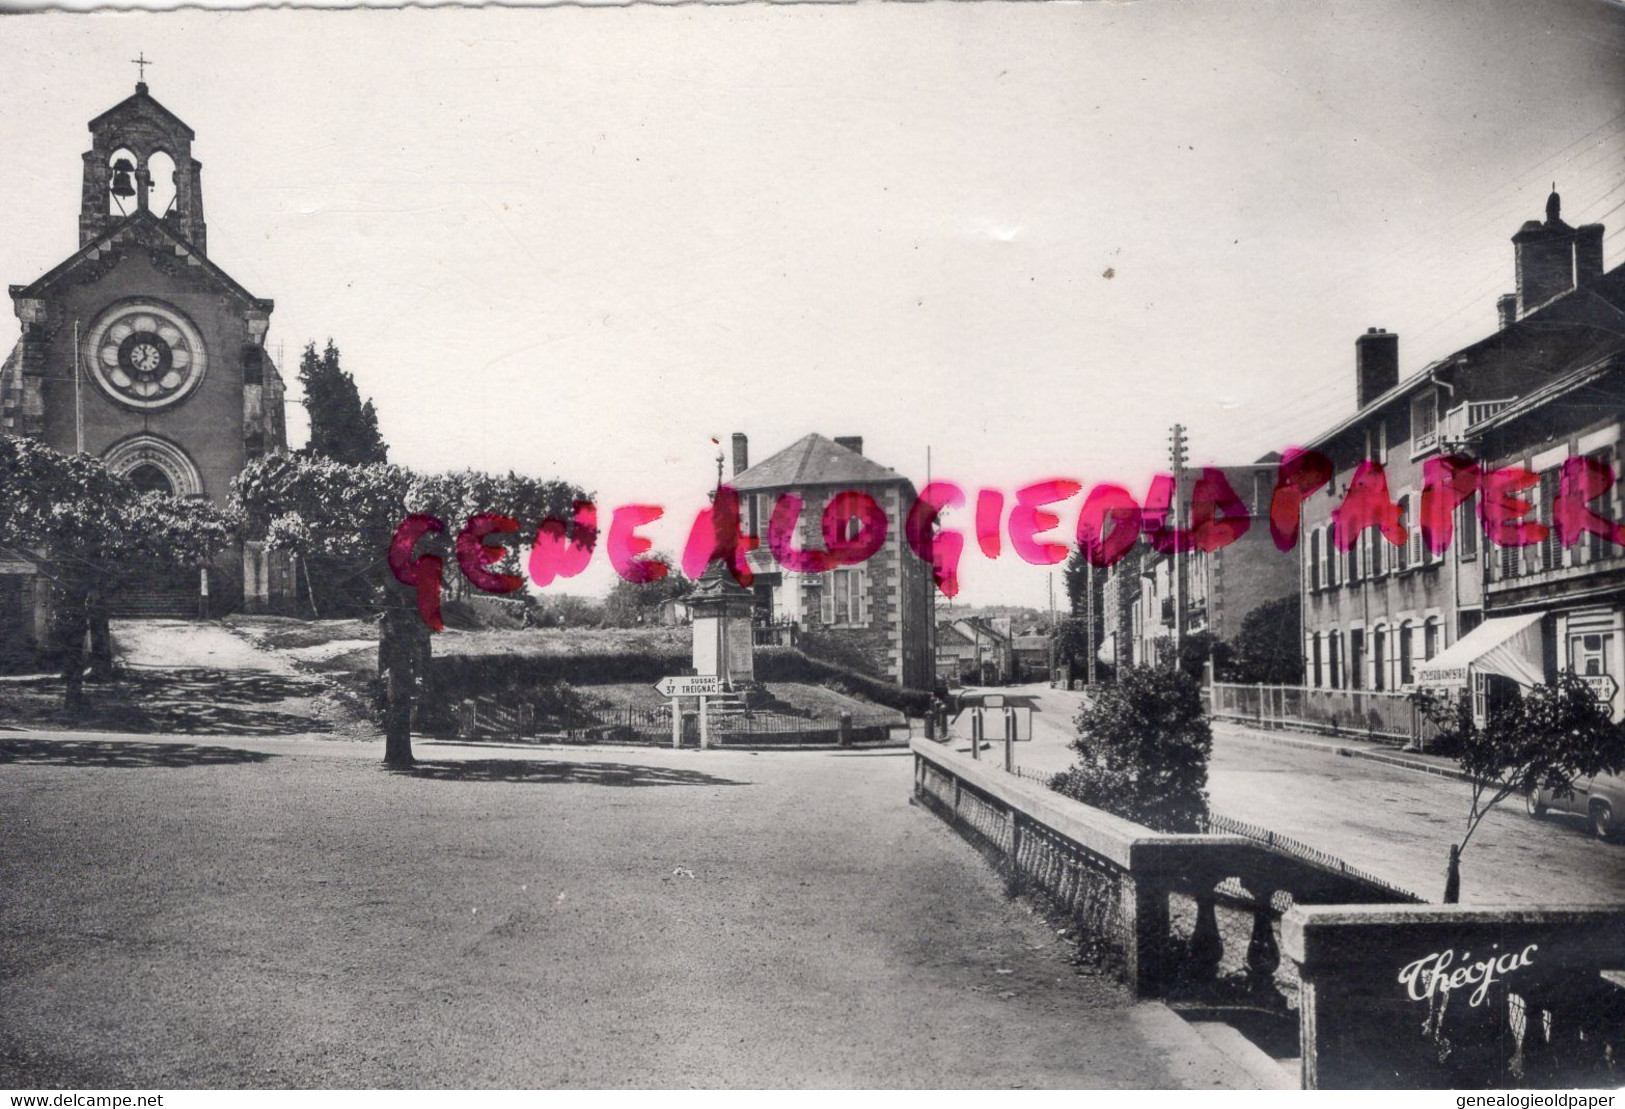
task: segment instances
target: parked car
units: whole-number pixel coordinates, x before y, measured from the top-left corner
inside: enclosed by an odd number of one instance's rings
[[[1603,838],[1613,838],[1625,829],[1625,775],[1600,775],[1577,783],[1571,795],[1565,795],[1545,788],[1526,794],[1526,809],[1532,817],[1541,818],[1549,811],[1580,815],[1588,818],[1596,834]]]

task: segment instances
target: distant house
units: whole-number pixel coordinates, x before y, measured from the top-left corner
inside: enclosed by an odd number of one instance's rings
[[[828,438],[812,433],[754,466],[749,464],[747,436],[737,433],[732,437],[733,477],[729,483],[740,493],[743,521],[750,532],[762,537],[762,547],[751,554],[759,640],[773,641],[790,628],[827,633],[866,656],[875,670],[904,686],[926,689],[932,683],[930,567],[906,545],[903,524],[917,494],[910,480],[865,456],[861,437]],[[775,501],[783,494],[793,494],[804,503],[795,536],[799,548],[822,548],[821,516],[830,499],[844,491],[864,492],[875,499],[887,518],[887,533],[881,550],[861,564],[812,575],[784,571],[767,548],[766,536]]]
[[[937,626],[935,645],[936,655],[936,671],[938,679],[945,682],[963,682],[967,674],[975,673],[977,644],[974,638],[955,627],[952,621],[941,621]]]
[[[1013,672],[1012,638],[1009,628],[1009,619],[966,616],[939,621],[937,639],[938,673],[951,674],[959,680],[974,684],[994,684],[1009,681]]]
[[[1011,681],[1022,682],[1048,680],[1050,671],[1051,636],[1040,632],[1032,631],[1013,636],[1011,647],[1012,666]]]

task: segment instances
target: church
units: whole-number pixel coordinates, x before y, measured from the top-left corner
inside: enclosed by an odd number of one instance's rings
[[[0,433],[35,437],[59,452],[94,456],[141,488],[225,503],[232,480],[250,459],[286,450],[283,380],[264,346],[273,302],[249,292],[208,256],[201,163],[192,156],[193,130],[150,94],[143,80],[132,95],[90,121],[91,147],[84,154],[77,251],[29,284],[9,286],[21,336],[0,369]],[[163,583],[120,601],[119,615],[197,615],[205,588],[209,612],[270,607],[289,587],[287,564],[250,542],[221,559],[205,576]],[[0,636],[14,643],[43,640],[47,590],[32,562],[0,553]]]

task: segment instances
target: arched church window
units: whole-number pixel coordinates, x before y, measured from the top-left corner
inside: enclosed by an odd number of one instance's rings
[[[244,385],[256,385],[263,384],[263,372],[264,354],[257,344],[250,343],[244,345],[242,349],[241,362],[243,377]]]
[[[157,466],[149,463],[136,466],[125,475],[127,480],[131,482],[140,493],[156,492],[174,496],[175,491],[173,485],[167,475]]]
[[[147,166],[150,181],[149,210],[160,218],[171,212],[176,200],[175,161],[164,151],[158,151],[149,156]]]
[[[138,160],[135,154],[127,148],[122,147],[112,153],[108,161],[109,171],[108,181],[107,214],[115,216],[129,216],[138,210],[137,170]]]

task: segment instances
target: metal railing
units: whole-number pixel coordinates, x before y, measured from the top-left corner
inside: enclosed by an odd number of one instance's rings
[[[1261,727],[1296,729],[1385,740],[1398,744],[1425,744],[1434,738],[1439,727],[1407,694],[1400,692],[1317,688],[1283,685],[1246,685],[1214,682],[1209,688],[1210,713],[1214,718],[1254,724]]]
[[[1394,885],[1375,875],[1351,866],[1338,857],[1268,829],[1217,813],[1209,812],[1205,822],[1205,830],[1211,833],[1243,836],[1276,851],[1327,869],[1334,870],[1363,882],[1388,890],[1399,900],[1406,900],[1419,903],[1425,900],[1413,892]]]

